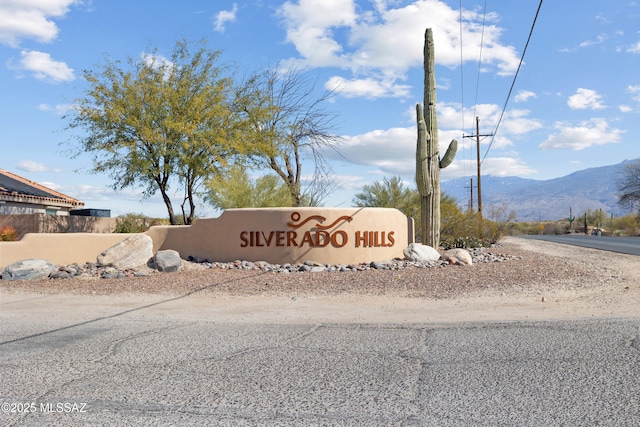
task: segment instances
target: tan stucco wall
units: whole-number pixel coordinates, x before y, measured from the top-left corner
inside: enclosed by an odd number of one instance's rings
[[[0,269],[20,260],[32,258],[48,260],[54,264],[66,264],[90,262],[95,262],[98,255],[105,250],[130,236],[126,234],[66,233],[28,233],[20,241],[12,242],[0,242]]]
[[[191,256],[212,261],[226,262],[237,260],[264,261],[272,263],[292,263],[308,261],[330,264],[346,264],[402,258],[404,249],[413,241],[413,220],[395,209],[372,208],[265,208],[261,209],[232,209],[224,211],[220,218],[198,219],[193,226],[155,226],[146,232],[153,240],[153,252],[166,249],[177,250],[184,259]],[[94,262],[100,253],[127,238],[131,234],[55,233],[29,233],[19,242],[0,242],[0,268],[21,260],[31,258],[45,259],[55,264]]]
[[[374,208],[266,208],[262,209],[228,209],[218,218],[196,220],[194,225],[181,227],[159,226],[153,227],[146,233],[154,239],[154,250],[171,249],[178,251],[183,258],[192,257],[223,262],[238,260],[265,261],[273,263],[295,263],[309,260],[329,264],[345,264],[385,260],[403,256],[403,250],[413,239],[413,221],[396,209]],[[327,236],[334,236],[334,241],[325,245]],[[316,241],[316,235],[320,240],[321,248]]]

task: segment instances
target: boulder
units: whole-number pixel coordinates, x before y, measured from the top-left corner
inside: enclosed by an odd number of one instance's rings
[[[48,261],[40,259],[25,259],[6,266],[1,278],[4,280],[27,280],[45,278],[49,276],[53,272],[57,270],[55,266]]]
[[[177,271],[182,268],[182,260],[179,253],[174,250],[163,250],[157,252],[154,258],[154,262],[157,269],[162,272],[173,272]]]
[[[461,263],[467,265],[472,265],[473,262],[471,254],[467,250],[460,248],[456,248],[445,251],[444,254],[448,257],[453,257],[457,259]]]
[[[436,261],[440,259],[440,253],[436,250],[430,246],[417,243],[411,243],[408,247],[403,250],[405,258],[413,261],[420,262],[431,262]]]
[[[103,266],[112,266],[121,269],[132,268],[146,265],[153,256],[153,242],[150,236],[142,234],[137,234],[129,237],[101,253],[97,258],[98,265]]]

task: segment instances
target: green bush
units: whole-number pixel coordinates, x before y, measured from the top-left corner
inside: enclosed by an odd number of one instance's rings
[[[617,235],[624,236],[633,236],[637,235],[640,227],[640,217],[634,214],[630,214],[619,218],[615,218],[613,222],[613,233]]]
[[[16,241],[17,239],[17,232],[14,228],[10,227],[2,227],[4,228],[0,228],[0,241]]]
[[[463,213],[459,211],[453,212],[442,219],[441,239],[440,244],[443,249],[488,247],[498,242],[504,233],[503,228],[499,223],[484,218],[481,223],[478,214],[474,212]]]
[[[114,233],[142,233],[148,230],[151,226],[160,224],[158,220],[152,219],[147,217],[142,214],[130,213],[124,215],[117,218],[117,224]]]

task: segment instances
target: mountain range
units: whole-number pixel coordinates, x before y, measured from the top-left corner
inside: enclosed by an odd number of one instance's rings
[[[481,176],[482,201],[484,217],[488,217],[492,208],[505,208],[507,214],[515,210],[516,220],[521,221],[557,220],[569,217],[570,209],[574,216],[579,216],[590,210],[602,209],[606,216],[621,216],[631,213],[618,204],[617,183],[621,176],[622,169],[632,161],[626,160],[618,164],[581,170],[563,177],[546,180],[536,180],[514,177]],[[441,191],[454,198],[463,209],[469,208],[470,195],[470,178],[460,178],[441,182]],[[473,177],[473,207],[477,210],[477,178]]]

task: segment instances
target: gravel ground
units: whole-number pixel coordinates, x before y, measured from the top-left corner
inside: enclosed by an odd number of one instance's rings
[[[145,277],[132,277],[117,279],[70,279],[23,281],[0,281],[0,286],[4,291],[101,295],[136,293],[182,295],[197,292],[205,294],[240,296],[268,295],[273,296],[328,296],[341,294],[440,299],[447,299],[486,295],[543,295],[549,292],[614,288],[619,289],[627,279],[636,283],[637,276],[626,277],[617,261],[624,257],[593,250],[577,249],[567,250],[560,245],[506,237],[497,247],[483,250],[486,252],[499,255],[507,260],[500,262],[477,263],[472,266],[454,266],[423,268],[410,267],[399,270],[368,270],[364,271],[280,273],[209,268],[193,263],[187,263],[181,271],[172,273],[154,273]]]

